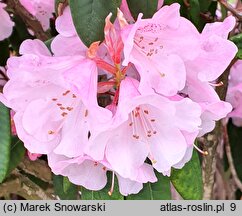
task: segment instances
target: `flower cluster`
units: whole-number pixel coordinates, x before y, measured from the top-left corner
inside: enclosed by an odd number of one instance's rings
[[[73,25],[69,7],[65,8],[63,14],[56,19],[56,28],[59,34],[51,43],[51,53],[42,41],[36,40],[25,40],[20,48],[21,57],[12,57],[8,60],[7,73],[10,79],[4,87],[3,92],[0,96],[1,101],[16,112],[14,119],[18,136],[24,142],[25,146],[31,153],[40,154],[47,154],[49,165],[54,173],[67,176],[71,182],[85,187],[91,190],[100,190],[107,184],[106,172],[110,171],[114,174],[110,195],[113,189],[115,174],[118,178],[119,190],[124,195],[138,193],[142,188],[143,183],[158,181],[153,169],[165,175],[169,175],[172,167],[180,169],[191,157],[196,137],[201,136],[213,129],[216,121],[226,116],[232,109],[230,104],[220,100],[214,89],[217,84],[217,79],[224,71],[237,52],[236,46],[226,38],[236,23],[233,17],[229,17],[222,23],[207,24],[200,34],[191,22],[179,15],[179,5],[175,3],[169,6],[164,6],[149,19],[142,19],[141,13],[136,21],[130,25],[120,9],[113,25],[110,20],[111,14],[107,15],[104,31],[105,40],[101,43],[96,41],[87,48],[79,38]]]

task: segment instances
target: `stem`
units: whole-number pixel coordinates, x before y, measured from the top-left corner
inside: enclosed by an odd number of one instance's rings
[[[204,191],[203,199],[208,200],[213,198],[212,194],[213,194],[214,183],[215,181],[216,159],[216,150],[218,145],[221,141],[223,138],[223,136],[221,132],[222,130],[222,125],[221,121],[217,121],[216,124],[215,128],[212,132],[208,133],[205,137],[205,141],[207,152],[208,150],[208,154],[203,160],[203,183],[204,183],[203,187]],[[234,59],[225,71],[219,78],[219,81],[223,81],[224,85],[216,88],[216,91],[221,100],[225,100],[226,95],[228,86],[228,78],[230,69],[232,66],[236,61],[236,59]]]
[[[234,8],[228,3],[226,2],[228,1],[222,0],[216,0],[222,5],[236,17],[238,18],[241,23],[242,19],[242,15],[239,11]]]
[[[7,6],[13,10],[14,14],[15,14],[21,17],[24,22],[27,26],[29,28],[32,30],[37,38],[43,41],[45,41],[49,38],[43,29],[42,26],[38,20],[23,7],[19,1],[20,0],[6,0]]]
[[[16,169],[12,172],[12,173],[0,186],[0,197],[3,197],[12,194],[16,194],[22,197],[27,200],[51,200],[55,198],[51,195],[53,194],[53,190],[49,190],[47,193],[47,190],[44,190],[39,186],[23,175]]]

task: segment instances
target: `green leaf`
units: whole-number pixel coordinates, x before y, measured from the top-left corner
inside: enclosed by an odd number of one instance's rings
[[[211,5],[212,1],[213,0],[199,0],[199,4],[200,4],[201,11],[207,11],[208,10],[210,5]]]
[[[69,3],[71,10],[73,21],[77,32],[79,36],[85,45],[89,47],[91,43],[92,43],[96,41],[102,41],[104,38],[104,33],[105,19],[107,15],[111,12],[113,13],[112,20],[114,20],[116,16],[118,6],[119,8],[121,1],[122,0],[108,0],[110,1],[104,0],[69,0]]]
[[[78,197],[78,187],[70,182],[69,181],[67,178],[59,175],[53,175],[53,181],[55,194],[62,200],[76,200]]]
[[[0,104],[0,183],[2,183],[6,176],[8,172],[9,162],[10,158],[10,154],[11,136],[10,117],[9,109],[6,107],[1,103]]]
[[[143,18],[149,18],[153,16],[153,15],[157,10],[158,0],[151,0],[153,1],[147,0],[128,0],[127,2],[130,10],[134,18],[137,19],[139,13],[143,13]]]
[[[114,185],[114,189],[112,194],[111,196],[107,193],[110,191],[112,179],[112,174],[113,173],[109,172],[107,174],[108,182],[104,189],[98,191],[94,191],[88,190],[83,187],[82,186],[81,192],[81,196],[82,200],[122,200],[125,198],[120,194],[118,185],[118,181],[115,175]]]
[[[22,160],[24,157],[26,150],[22,141],[17,138],[19,137],[13,137],[12,140],[10,156],[10,158],[8,170],[8,175],[15,169]]]
[[[9,58],[9,52],[10,54],[9,49],[9,44],[7,38],[6,40],[0,41],[0,64],[1,66],[5,66],[8,58]]]
[[[242,49],[239,49],[236,55],[236,58],[241,59],[242,59]]]
[[[233,122],[231,121],[229,121],[228,126],[228,134],[231,148],[231,152],[233,159],[233,160],[237,174],[240,180],[242,181],[242,168],[241,170],[242,158],[241,156],[242,148],[241,142],[242,138],[242,127],[237,127],[231,123]]]
[[[198,155],[198,154],[195,150],[193,153],[192,159],[181,169],[173,169],[171,173],[171,177],[170,178],[172,183],[176,189],[183,198],[187,200],[198,200],[202,199],[203,193],[203,189],[202,184],[203,186],[202,179],[202,175],[200,161]]]
[[[17,53],[19,49],[19,47],[24,40],[27,39],[34,39],[34,37],[30,35],[25,24],[19,16],[15,16],[14,15],[13,20],[15,23],[15,25],[13,29],[13,32],[9,39],[12,47]]]
[[[192,21],[196,27],[200,29],[201,28],[200,25],[200,7],[199,0],[191,0],[189,2],[190,6],[190,10],[189,10],[191,22]]]
[[[156,175],[158,179],[158,181],[154,183],[148,183],[144,184],[143,189],[137,194],[130,195],[125,198],[128,200],[170,200],[171,198],[170,186],[170,182],[169,178],[157,172],[156,171]]]
[[[234,36],[229,38],[232,42],[234,42],[237,47],[238,47],[238,51],[236,55],[236,56],[238,59],[242,59],[242,33],[238,34]]]

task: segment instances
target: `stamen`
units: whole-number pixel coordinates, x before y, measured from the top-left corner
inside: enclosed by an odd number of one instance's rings
[[[200,149],[193,143],[193,145],[197,151],[206,156],[207,154],[208,156],[208,152],[206,151],[204,151]]]
[[[57,98],[52,98],[52,101],[57,101]]]
[[[72,98],[76,98],[76,95],[74,94],[72,94]]]
[[[138,139],[139,137],[137,134],[137,127],[134,115],[135,115],[134,112],[134,111],[131,112],[131,115],[132,127],[133,125],[132,129],[132,133],[134,138]]]
[[[54,131],[50,130],[48,132],[49,136],[50,135],[54,134]]]
[[[221,81],[218,83],[208,83],[212,86],[215,87],[219,87],[225,84]]]
[[[113,171],[112,174],[112,180],[111,187],[108,193],[110,197],[112,195],[114,188],[114,183],[115,175]]]

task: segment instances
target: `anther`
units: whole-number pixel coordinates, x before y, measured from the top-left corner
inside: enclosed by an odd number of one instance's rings
[[[52,98],[52,101],[57,101],[57,98]]]
[[[66,108],[68,111],[72,111],[73,109],[73,107],[68,107]]]
[[[88,110],[85,110],[85,117],[89,116],[88,115]]]
[[[48,132],[49,136],[50,135],[54,134],[54,131],[50,130]]]
[[[70,90],[68,90],[61,95],[65,96],[70,93]]]
[[[61,115],[64,117],[69,114],[65,112],[64,111]]]

